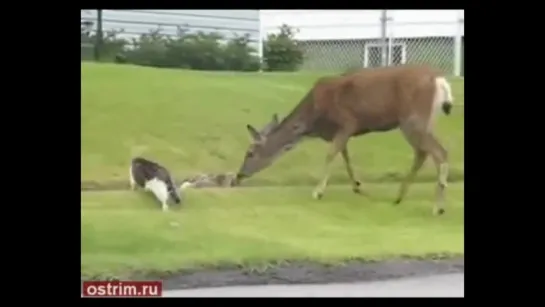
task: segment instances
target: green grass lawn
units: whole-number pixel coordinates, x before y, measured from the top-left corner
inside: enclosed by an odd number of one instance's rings
[[[463,183],[449,185],[447,213],[440,217],[432,216],[433,184],[415,184],[405,202],[396,207],[392,203],[398,184],[369,184],[369,197],[353,194],[348,186],[331,186],[324,199],[317,201],[310,198],[311,188],[303,187],[187,190],[184,208],[163,213],[150,195],[140,191],[104,192],[82,192],[82,252],[81,275],[123,277],[135,270],[170,270],[223,263],[227,262],[259,266],[270,260],[293,259],[311,259],[328,263],[335,263],[352,258],[377,259],[400,255],[421,256],[431,253],[453,253],[460,254],[464,252],[463,221]]]
[[[247,123],[260,126],[269,121],[274,112],[283,117],[296,105],[320,74],[207,72],[161,69],[105,64],[82,63],[82,151],[81,160],[83,181],[127,180],[129,160],[132,154],[142,155],[166,165],[176,177],[184,177],[195,173],[206,172],[237,171],[250,138],[245,127]],[[372,134],[352,140],[349,145],[355,170],[361,179],[375,182],[385,178],[394,179],[407,172],[412,162],[412,150],[397,130],[392,132]],[[281,159],[274,165],[245,182],[250,185],[255,184],[284,185],[316,184],[322,170],[327,144],[319,140],[312,140],[304,143]],[[439,118],[437,136],[450,151],[451,173],[453,178],[463,177],[464,149],[463,106],[455,107],[451,116]],[[330,183],[347,183],[348,179],[339,157]],[[463,80],[457,79],[452,81],[456,104],[463,104]],[[428,166],[423,169],[418,179],[424,181],[433,178],[435,171],[428,160]]]
[[[305,142],[269,168],[243,183],[250,185],[264,184],[284,187],[195,190],[188,190],[185,208],[163,214],[150,194],[128,191],[82,193],[82,275],[124,275],[133,270],[166,270],[225,262],[258,263],[281,259],[305,258],[333,262],[352,257],[379,258],[398,255],[422,255],[430,253],[463,253],[463,183],[450,184],[448,191],[448,205],[446,215],[440,217],[432,216],[433,184],[415,184],[402,205],[392,206],[399,184],[372,184],[385,178],[394,179],[407,172],[412,162],[412,150],[398,131],[373,134],[352,140],[350,146],[353,163],[369,197],[354,195],[348,186],[330,186],[321,202],[311,199],[312,186],[317,183],[323,164],[327,144],[318,140]],[[295,106],[320,74],[206,72],[160,69],[104,64],[82,63],[82,127],[81,180],[103,182],[117,180],[128,181],[129,162],[132,155],[141,155],[165,165],[178,178],[201,172],[237,171],[250,139],[245,126],[248,122],[258,127],[269,121],[274,112],[283,117]],[[450,117],[442,116],[438,123],[437,135],[450,152],[451,173],[456,177],[463,177],[463,106],[458,106]],[[349,183],[340,157],[329,184],[336,185]],[[452,80],[457,104],[463,104],[463,81]],[[432,178],[436,171],[429,165],[423,169],[419,177],[422,182]]]

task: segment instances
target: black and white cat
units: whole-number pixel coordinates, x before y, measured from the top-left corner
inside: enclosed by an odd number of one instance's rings
[[[169,210],[168,201],[170,197],[176,204],[181,204],[181,199],[178,193],[178,191],[167,169],[155,162],[139,157],[132,158],[130,169],[130,183],[131,189],[135,190],[137,185],[147,191],[151,191],[161,203],[163,212]]]

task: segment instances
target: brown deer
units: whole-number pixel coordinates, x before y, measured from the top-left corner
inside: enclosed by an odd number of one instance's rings
[[[318,137],[332,144],[326,157],[323,178],[315,188],[313,195],[317,200],[322,197],[327,186],[331,163],[340,151],[343,158],[347,173],[352,182],[353,192],[360,193],[360,181],[356,179],[351,164],[347,147],[348,140],[352,137],[374,132],[384,132],[399,128],[408,142],[414,148],[414,160],[410,170],[402,183],[395,204],[401,203],[415,177],[428,155],[432,157],[438,172],[437,187],[437,198],[432,213],[439,215],[444,213],[444,197],[448,174],[447,152],[432,133],[437,111],[442,110],[446,115],[450,114],[453,100],[450,86],[444,76],[435,70],[425,66],[398,66],[372,69],[364,69],[340,76],[320,78],[298,105],[274,128],[265,137],[250,125],[246,126],[253,140],[247,151],[237,176],[238,181],[248,177],[267,167],[283,153],[291,149],[305,137]]]

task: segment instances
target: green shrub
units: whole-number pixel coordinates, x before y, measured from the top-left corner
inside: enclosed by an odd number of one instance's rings
[[[118,34],[122,33],[124,30],[114,30],[103,32],[102,45],[100,49],[100,61],[114,61],[117,55],[123,52],[124,48],[128,43],[125,39],[118,38]],[[93,59],[94,47],[97,42],[97,37],[96,32],[92,31],[93,23],[89,21],[85,21],[81,20],[81,33],[82,55],[82,59]]]
[[[303,62],[303,53],[294,37],[296,32],[296,30],[285,24],[280,27],[280,33],[276,34],[269,34],[264,44],[263,52],[264,54],[265,70],[270,71],[296,71]]]
[[[138,39],[132,39],[132,48],[124,52],[123,56],[126,62],[137,65],[157,67],[172,67],[165,56],[167,49],[168,40],[166,36],[160,33],[161,29],[159,28],[155,30],[152,30],[148,33],[140,35]]]
[[[241,37],[236,37],[230,40],[226,45],[224,50],[226,59],[226,70],[247,71],[256,71],[260,69],[260,61],[258,57],[253,55],[251,55],[257,51],[249,46],[249,34]]]
[[[125,62],[138,65],[158,67],[181,68],[200,70],[222,70],[245,71],[257,71],[259,67],[259,62],[255,49],[249,46],[249,36],[236,37],[228,40],[218,33],[207,33],[203,32],[189,33],[186,29],[178,28],[177,35],[171,38],[160,33],[162,29],[158,28],[133,40],[133,47],[117,57]]]
[[[105,31],[100,54],[103,61],[114,61],[118,63],[127,63],[145,66],[169,68],[180,68],[202,70],[258,71],[262,65],[255,49],[251,47],[249,35],[237,36],[228,40],[219,33],[207,33],[203,32],[189,33],[187,29],[178,28],[177,35],[171,36],[164,35],[160,27],[140,36],[130,42],[117,36],[124,30]],[[279,34],[270,34],[264,44],[263,64],[266,71],[296,71],[303,61],[303,54],[294,38],[295,30],[287,25],[281,25]],[[81,23],[82,46],[95,45],[97,35],[89,30],[91,25]],[[85,51],[87,55],[92,53],[92,49]]]

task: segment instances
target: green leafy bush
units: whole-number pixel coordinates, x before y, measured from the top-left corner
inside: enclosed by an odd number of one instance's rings
[[[166,68],[167,67],[172,67],[165,55],[168,49],[168,39],[165,35],[161,34],[161,29],[159,28],[145,34],[141,34],[138,39],[132,39],[132,47],[123,53],[124,60],[128,63],[145,66],[160,67]]]
[[[137,65],[168,68],[178,68],[202,70],[258,71],[262,65],[255,49],[251,46],[249,35],[237,36],[227,39],[218,33],[209,33],[201,32],[191,33],[186,29],[179,27],[176,36],[169,36],[162,33],[162,29],[160,27],[129,41],[118,37],[124,30],[117,30],[104,32],[100,55],[102,61],[114,61],[118,63],[128,63]],[[270,34],[264,44],[263,53],[264,69],[270,71],[296,71],[303,61],[303,54],[294,38],[295,30],[287,25],[282,25],[278,34]],[[96,33],[90,31],[92,25],[81,23],[82,45],[91,46],[96,43]],[[92,47],[85,51],[92,56]],[[84,50],[82,46],[82,59]]]
[[[113,61],[124,49],[128,42],[117,36],[124,31],[122,30],[114,30],[103,32],[102,38],[102,42],[100,50],[100,61]],[[97,42],[97,34],[92,30],[93,22],[81,20],[81,43],[82,59],[92,59],[94,56],[94,49]]]
[[[177,35],[172,37],[162,34],[159,28],[141,36],[137,39],[133,39],[132,44],[133,48],[128,49],[118,56],[123,62],[146,66],[193,69],[200,70],[223,70],[246,71],[259,71],[259,59],[254,48],[250,46],[249,35],[227,39],[217,33],[207,33],[203,32],[189,33],[187,29],[178,28]]]
[[[295,37],[296,29],[292,28],[285,24],[280,27],[280,32],[277,34],[269,34],[263,48],[264,58],[265,70],[270,71],[296,71],[303,62],[303,53],[299,47]]]

